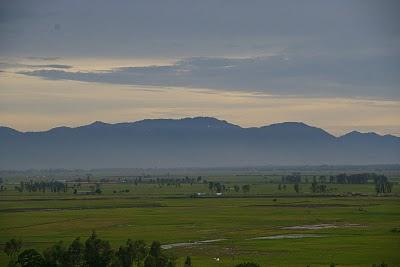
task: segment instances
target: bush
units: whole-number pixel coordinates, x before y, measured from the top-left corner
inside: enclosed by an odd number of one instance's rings
[[[34,249],[28,249],[24,251],[18,256],[18,263],[23,267],[39,267],[44,265],[44,260],[42,256]]]
[[[94,231],[91,236],[83,243],[78,237],[69,245],[65,246],[60,242],[44,250],[42,254],[34,249],[28,249],[19,254],[17,249],[7,249],[10,260],[8,267],[53,267],[72,266],[99,267],[126,267],[131,266],[154,267],[176,267],[176,258],[174,255],[161,250],[161,244],[154,240],[150,247],[142,240],[133,241],[128,239],[125,245],[120,246],[118,250],[113,249],[108,241],[98,238]],[[11,244],[16,242],[6,242]],[[13,258],[18,255],[17,259]]]

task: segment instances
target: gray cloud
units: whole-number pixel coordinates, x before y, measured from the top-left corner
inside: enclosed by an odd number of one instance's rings
[[[71,80],[118,84],[158,86],[170,86],[249,91],[283,95],[332,96],[348,96],[389,97],[396,98],[400,97],[398,86],[400,82],[400,58],[380,56],[367,58],[361,57],[344,58],[321,56],[310,57],[290,55],[247,58],[212,58],[202,57],[190,58],[178,61],[174,64],[162,66],[128,67],[116,68],[108,71],[92,72],[71,72],[60,70],[39,70],[20,72],[22,74],[56,80]]]
[[[31,1],[15,0],[11,1],[0,1],[0,55],[6,57],[39,55],[44,58],[59,57],[78,57],[169,58],[191,58],[170,66],[135,68],[121,68],[99,73],[69,72],[58,70],[39,70],[23,73],[50,79],[67,79],[94,82],[172,86],[201,87],[231,90],[246,90],[279,94],[378,97],[399,97],[400,19],[400,3],[396,0],[344,0],[330,1],[308,0],[303,1],[291,0],[207,0],[197,1],[175,0],[119,0],[111,2],[107,0],[43,0]],[[264,55],[278,55],[275,57],[257,57]],[[234,59],[230,57],[248,57],[244,59]]]
[[[224,56],[236,54],[256,55],[286,49],[300,53],[356,53],[367,51],[377,53],[398,51],[400,27],[399,19],[400,3],[395,0],[376,1],[372,0],[304,1],[272,0],[207,0],[197,1],[175,0],[158,1],[154,0],[118,0],[111,3],[107,0],[62,0],[58,1],[48,0],[27,1],[14,0],[12,1],[0,1],[0,34],[2,38],[0,45],[0,54],[22,54],[50,56],[105,56],[158,57]]]
[[[20,68],[43,68],[62,69],[70,69],[71,67],[70,65],[58,64],[28,64],[16,63],[0,62],[0,69]]]
[[[34,60],[50,61],[53,61],[58,60],[61,58],[59,57],[42,57],[34,56],[30,56],[28,57],[27,58],[27,59]]]

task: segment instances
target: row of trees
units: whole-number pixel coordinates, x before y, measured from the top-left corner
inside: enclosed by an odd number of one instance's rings
[[[333,175],[329,176],[329,181],[327,181],[326,176],[314,176],[311,183],[311,193],[325,193],[330,191],[327,184],[360,184],[375,183],[375,190],[377,194],[384,193],[391,193],[392,191],[393,184],[389,182],[387,177],[384,175],[380,175],[372,173],[365,173],[361,174],[343,174]],[[300,185],[302,181],[302,178],[300,174],[291,174],[293,175],[282,176],[281,179],[283,183],[293,184],[295,192],[299,193],[300,189]],[[278,188],[280,190],[286,190],[286,185],[279,183]],[[306,178],[304,182],[308,183],[308,178]]]
[[[282,183],[290,183],[288,184],[293,183],[301,183],[301,175],[297,173],[294,173],[290,175],[282,176],[281,179]]]
[[[330,183],[341,184],[366,184],[370,181],[373,181],[378,175],[373,173],[369,173],[351,174],[346,174],[342,174],[334,175],[329,177],[329,181]]]
[[[326,184],[319,183],[315,181],[314,180],[311,184],[311,192],[314,193],[326,193],[328,190],[328,188]]]
[[[209,183],[208,181],[208,189],[213,192],[216,191],[214,192],[221,193],[227,191],[227,187],[223,184],[219,182],[214,182],[210,181]]]
[[[47,181],[35,181],[31,180],[27,182],[21,181],[19,186],[15,186],[15,189],[20,192],[44,192],[48,191],[53,192],[67,192],[68,188],[67,184],[63,182],[53,180]]]
[[[12,239],[5,244],[4,251],[10,258],[8,267],[134,267],[176,267],[176,257],[171,254],[165,253],[161,248],[160,242],[154,240],[149,247],[142,239],[135,241],[128,239],[125,245],[120,246],[118,250],[114,250],[110,245],[109,241],[98,238],[94,231],[92,234],[85,242],[81,242],[80,238],[76,238],[69,246],[65,246],[62,241],[46,249],[41,253],[34,249],[26,249],[21,252],[22,244],[21,240]],[[260,267],[258,264],[247,262],[234,266],[237,267]],[[185,261],[183,267],[193,267],[191,258],[188,256]]]
[[[375,183],[376,185],[377,180],[381,180],[382,178],[386,176],[373,173],[369,173],[347,174],[344,173],[340,174],[327,176],[323,175],[319,176],[312,176],[311,179],[312,182],[324,183],[337,184],[360,184]],[[305,183],[309,183],[309,176],[302,177],[300,173],[294,173],[290,175],[286,175],[281,177],[281,183],[285,184]]]
[[[10,258],[9,267],[19,266],[22,267],[130,267],[134,266],[153,267],[176,267],[176,258],[172,255],[168,254],[161,250],[161,244],[157,241],[153,241],[149,247],[142,239],[135,241],[128,239],[125,245],[120,246],[118,250],[113,250],[108,240],[99,239],[94,231],[91,236],[83,243],[78,237],[69,245],[67,246],[60,242],[46,249],[41,253],[33,249],[27,249],[19,253],[22,246],[21,241],[13,239],[6,243],[4,251]]]
[[[374,178],[375,188],[375,190],[377,194],[384,193],[391,193],[392,189],[392,183],[389,182],[386,176],[381,175]]]
[[[177,186],[181,184],[190,184],[192,185],[197,183],[198,184],[204,182],[202,176],[192,177],[185,176],[184,178],[170,178],[172,177],[164,178],[149,178],[152,176],[139,176],[141,177],[129,178],[130,177],[124,178],[118,178],[118,182],[123,183],[128,183],[137,185],[142,184],[154,184],[172,186]],[[99,181],[103,182],[109,182],[116,181],[106,178],[104,178]],[[142,179],[145,178],[147,179]],[[75,180],[78,181],[80,180]]]
[[[226,192],[231,190],[231,188],[219,182],[214,182],[210,181],[209,183],[208,181],[208,188],[210,191],[219,193]],[[250,185],[248,184],[246,184],[241,186],[237,185],[234,185],[233,189],[235,192],[239,192],[241,191],[244,193],[248,193],[250,190]]]
[[[329,191],[327,186],[326,184],[318,183],[317,181],[313,181],[311,184],[311,188],[310,188],[312,193],[325,193]],[[293,185],[293,189],[296,193],[300,193],[301,190],[300,183],[294,183]],[[279,184],[278,186],[278,190],[281,191],[283,190],[286,191],[287,187],[285,184]]]
[[[241,188],[239,185],[235,185],[234,187],[234,191],[237,192],[243,191],[241,192],[245,193],[249,193],[250,191],[250,185],[248,184],[244,184],[246,185],[242,185]]]

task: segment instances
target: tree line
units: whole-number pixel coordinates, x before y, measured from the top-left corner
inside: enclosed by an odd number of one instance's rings
[[[249,193],[250,189],[250,185],[249,184],[241,185],[243,186],[235,185],[231,188],[222,183],[218,182],[214,182],[210,181],[209,183],[208,181],[208,188],[210,191],[219,193],[226,192],[230,191],[232,189],[236,192],[240,192],[241,191],[244,193]]]
[[[325,183],[336,184],[361,184],[374,183],[376,184],[378,180],[386,179],[388,178],[384,175],[373,173],[362,173],[350,174],[342,173],[340,174],[327,176],[323,175],[319,176],[315,175],[311,177],[311,182]],[[303,176],[298,173],[294,173],[289,175],[285,175],[281,177],[281,183],[285,184],[306,183],[310,182],[309,176]]]
[[[144,240],[134,240],[128,239],[125,244],[121,246],[116,250],[112,248],[109,241],[99,238],[94,230],[89,238],[83,243],[79,237],[72,241],[68,246],[61,241],[46,249],[41,253],[34,249],[26,249],[22,251],[22,240],[12,239],[5,244],[4,251],[9,257],[9,262],[8,267],[177,267],[177,257],[170,253],[165,252],[162,248],[160,242],[154,241],[148,246]],[[246,262],[237,265],[234,267],[260,267],[257,263]],[[187,256],[182,267],[193,267],[191,258]]]
[[[46,181],[35,181],[31,180],[26,182],[25,181],[21,181],[19,186],[15,186],[16,191],[21,192],[41,192],[45,193],[46,191],[55,192],[67,192],[68,188],[67,184],[66,183],[54,180]]]
[[[192,177],[186,176],[183,178],[174,178],[170,177],[166,178],[151,178],[151,176],[138,176],[140,177],[130,178],[132,177],[121,178],[121,177],[116,180],[115,179],[105,178],[100,179],[99,181],[103,183],[115,182],[116,181],[120,183],[127,183],[136,185],[143,184],[157,184],[161,186],[163,185],[170,186],[179,186],[182,184],[190,184],[190,185],[203,183],[207,183],[208,182],[204,180],[202,176]],[[72,181],[75,182],[79,183],[84,181],[83,179],[79,178]],[[90,177],[86,179],[86,182],[91,182],[91,181]]]
[[[389,182],[387,176],[373,173],[361,173],[357,174],[342,174],[332,175],[328,177],[326,176],[313,176],[312,179],[310,188],[312,193],[325,193],[331,191],[326,184],[364,184],[373,183],[375,186],[375,190],[377,194],[387,193],[391,193],[392,191],[393,184]],[[279,191],[287,189],[285,183],[289,184],[293,184],[295,192],[299,194],[300,188],[300,184],[304,182],[304,183],[308,184],[309,182],[308,176],[303,178],[299,173],[294,173],[294,174],[282,176],[280,181],[284,184],[279,183],[278,187]]]
[[[134,266],[153,267],[176,267],[176,258],[172,255],[168,254],[161,250],[161,244],[157,241],[153,241],[149,247],[143,240],[134,240],[128,239],[125,244],[121,246],[115,251],[107,240],[100,239],[94,231],[93,231],[90,237],[83,243],[78,237],[66,246],[63,242],[59,242],[46,249],[41,253],[34,249],[27,249],[20,252],[22,245],[21,241],[13,239],[5,244],[4,251],[10,258],[9,267],[104,267],[130,267]]]

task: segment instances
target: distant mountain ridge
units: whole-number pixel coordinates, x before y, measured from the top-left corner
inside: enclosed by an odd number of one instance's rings
[[[7,127],[0,127],[0,169],[52,168],[77,168],[130,167],[134,168],[149,167],[218,167],[241,166],[283,165],[312,165],[327,164],[331,165],[374,164],[396,164],[400,162],[400,138],[392,135],[379,135],[375,133],[362,133],[354,131],[339,137],[335,137],[322,129],[310,126],[300,122],[286,122],[260,127],[243,128],[225,121],[210,117],[197,117],[178,119],[148,119],[135,122],[110,124],[97,121],[91,124],[73,128],[67,127],[59,127],[40,132],[20,132]]]

